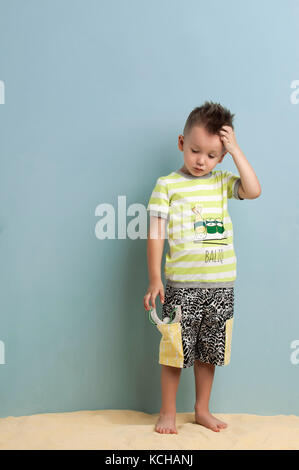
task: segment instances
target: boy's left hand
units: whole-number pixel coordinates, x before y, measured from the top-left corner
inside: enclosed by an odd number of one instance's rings
[[[228,151],[232,155],[235,151],[239,150],[239,145],[238,145],[234,131],[231,126],[225,125],[224,125],[219,132],[220,134],[220,138],[227,152]]]

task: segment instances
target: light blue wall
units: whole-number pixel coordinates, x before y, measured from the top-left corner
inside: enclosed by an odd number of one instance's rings
[[[94,214],[99,204],[109,203],[117,210],[117,196],[126,196],[127,205],[138,203],[146,206],[156,179],[182,166],[182,156],[177,147],[177,139],[191,110],[208,99],[220,102],[236,114],[235,127],[238,142],[256,172],[262,187],[262,196],[256,200],[230,201],[230,213],[234,221],[235,249],[238,257],[232,356],[230,366],[216,369],[211,405],[212,411],[226,413],[299,414],[299,366],[290,361],[292,341],[299,340],[298,287],[298,139],[299,105],[291,102],[291,83],[299,78],[299,1],[244,1],[154,0],[150,1],[72,0],[1,0],[0,5],[0,78],[5,86],[5,104],[0,105],[0,257],[1,306],[0,339],[5,348],[5,364],[0,365],[0,417],[90,409],[130,409],[156,413],[160,410],[160,367],[158,363],[159,332],[149,322],[143,307],[143,298],[148,285],[145,239],[97,239],[95,230],[99,217]],[[195,395],[192,368],[183,371],[177,399],[177,412],[193,411]],[[237,171],[229,153],[219,168]]]

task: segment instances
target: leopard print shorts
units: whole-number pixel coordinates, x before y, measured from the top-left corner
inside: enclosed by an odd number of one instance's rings
[[[234,287],[214,288],[178,288],[166,284],[165,294],[165,298],[162,309],[162,319],[170,315],[176,305],[181,305],[181,331],[180,340],[182,344],[183,356],[181,363],[181,367],[186,368],[192,366],[195,360],[220,366],[228,365],[230,361],[232,332],[234,308]],[[167,363],[164,365],[176,365]]]

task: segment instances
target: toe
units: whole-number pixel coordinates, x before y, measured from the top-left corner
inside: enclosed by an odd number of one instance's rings
[[[219,420],[219,422],[223,427],[227,427],[227,423],[221,420]]]

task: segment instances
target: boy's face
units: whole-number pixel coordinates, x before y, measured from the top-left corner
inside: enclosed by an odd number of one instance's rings
[[[184,165],[182,169],[184,172],[192,174],[194,176],[202,176],[209,173],[218,163],[221,163],[224,157],[227,152],[218,134],[209,134],[205,128],[201,126],[193,126],[189,134],[188,134],[185,139],[183,135],[179,135],[178,140],[178,149],[184,153]]]

